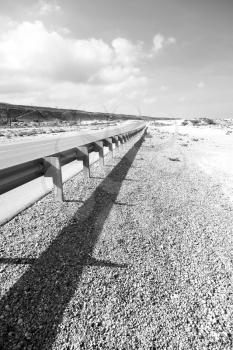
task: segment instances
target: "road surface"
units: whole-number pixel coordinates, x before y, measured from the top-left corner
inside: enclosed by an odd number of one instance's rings
[[[74,136],[67,136],[63,134],[55,137],[51,137],[38,139],[38,137],[35,141],[31,141],[14,144],[0,145],[0,170],[6,168],[26,162],[30,161],[64,151],[112,136],[116,135],[120,133],[124,133],[132,130],[132,128],[136,128],[144,124],[143,122],[139,122],[125,122],[118,126],[106,128],[99,130],[95,131],[91,130],[89,132],[85,131],[81,132],[77,132]]]

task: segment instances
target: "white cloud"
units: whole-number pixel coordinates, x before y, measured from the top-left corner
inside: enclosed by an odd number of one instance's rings
[[[98,101],[112,98],[116,94],[129,96],[143,89],[147,83],[146,77],[142,74],[139,66],[142,55],[142,43],[134,43],[124,38],[116,38],[109,44],[101,39],[77,39],[67,36],[68,31],[49,31],[41,21],[26,22],[4,25],[3,29],[0,23],[0,73],[1,77],[0,88],[0,100],[19,103],[31,103],[74,107],[82,102],[90,107],[89,99],[94,103]]]
[[[39,77],[50,78],[55,80],[80,81],[102,82],[109,83],[123,81],[131,76],[140,76],[140,70],[137,66],[141,45],[137,44],[135,45],[128,40],[123,38],[113,39],[112,46],[102,40],[93,38],[89,39],[71,39],[55,31],[48,31],[42,22],[37,21],[33,23],[29,22],[24,22],[9,30],[0,39],[0,72],[7,71],[15,74],[38,75]]]
[[[115,52],[116,56],[115,60],[118,63],[126,65],[133,64],[138,60],[142,51],[142,43],[140,42],[134,45],[131,41],[124,38],[117,38],[112,41],[112,46]]]
[[[202,81],[200,81],[197,85],[197,86],[199,89],[203,89],[205,87],[205,83]]]
[[[38,13],[43,16],[44,15],[48,15],[48,14],[61,11],[61,8],[56,1],[48,0],[39,0],[38,5]]]
[[[152,54],[155,54],[162,50],[165,46],[172,45],[176,43],[176,39],[173,37],[166,38],[161,34],[159,33],[154,36],[153,41]]]
[[[152,104],[156,102],[157,102],[157,97],[155,96],[148,97],[150,96],[146,97],[143,99],[144,104],[145,103],[148,104]]]
[[[109,43],[101,39],[92,38],[86,39],[72,37],[68,28],[59,28],[55,30],[49,30],[42,21],[31,22],[27,21],[20,23],[12,22],[9,18],[0,22],[0,101],[29,104],[46,105],[75,108],[81,104],[84,108],[92,110],[101,110],[105,104],[109,105],[111,100],[117,102],[127,100],[132,106],[144,102],[145,106],[156,102],[156,97],[152,96],[148,88],[150,81],[142,70],[151,54],[152,50],[148,51],[144,50],[143,42],[133,42],[126,38],[116,38]],[[176,41],[171,38],[166,39],[159,33],[154,40],[154,46],[157,51]],[[56,3],[43,1],[39,3],[44,5],[44,14],[49,12]],[[161,89],[165,91],[165,86]]]
[[[182,103],[186,101],[186,98],[183,96],[182,96],[178,98],[178,102]]]
[[[67,35],[71,33],[70,29],[66,27],[59,27],[57,31],[58,31],[59,34],[63,35]]]
[[[95,79],[97,78],[97,81],[101,82],[110,83],[118,83],[124,81],[131,76],[139,76],[140,72],[140,69],[136,67],[115,65],[114,64],[105,67],[101,69],[98,75]]]
[[[169,37],[166,42],[168,43],[166,44],[175,44],[176,43],[176,39],[173,37]]]
[[[117,83],[109,84],[104,87],[104,92],[111,95],[117,94],[121,94],[132,93],[132,91],[139,91],[146,86],[147,82],[147,78],[143,76],[134,76],[132,75],[123,81]]]
[[[1,40],[1,35],[10,29],[14,28],[17,23],[11,18],[7,16],[4,16],[0,14],[0,38]]]
[[[139,90],[137,86],[135,89],[130,89],[132,90],[128,92],[126,97],[131,100],[136,100],[137,102],[141,101],[145,97],[147,92],[146,93],[145,86],[146,86],[148,82],[147,83],[147,78],[142,85],[142,88],[140,89]]]
[[[160,34],[156,34],[153,39],[153,51],[156,52],[160,51],[163,47],[165,42],[165,40],[164,36]]]
[[[162,92],[166,92],[168,89],[168,87],[164,85],[163,84],[160,88],[160,89]]]
[[[111,63],[113,51],[105,42],[99,39],[77,40],[65,38],[60,34],[54,31],[50,32],[46,29],[42,22],[37,21],[33,23],[25,22],[5,33],[0,42],[0,71],[8,71],[12,73],[19,74],[25,73],[26,75],[33,76],[38,75],[39,77],[44,76],[44,78],[52,78],[56,80],[68,80],[81,81],[86,80],[99,69],[105,65]]]

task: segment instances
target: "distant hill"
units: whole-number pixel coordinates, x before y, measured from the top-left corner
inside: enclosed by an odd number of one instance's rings
[[[60,121],[69,121],[80,122],[86,120],[104,120],[108,121],[121,120],[155,120],[154,118],[147,116],[142,116],[122,114],[118,114],[97,112],[89,112],[81,110],[67,109],[56,108],[36,106],[16,105],[5,103],[0,103],[0,123],[2,124],[7,122],[15,122],[19,121],[26,122],[48,122],[57,120]]]

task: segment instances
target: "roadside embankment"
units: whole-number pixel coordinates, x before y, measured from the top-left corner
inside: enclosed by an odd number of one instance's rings
[[[50,194],[5,225],[1,227],[0,258],[0,281],[1,289],[0,312],[0,348],[7,349],[171,349],[233,349],[233,294],[232,281],[233,225],[232,204],[224,193],[221,183],[211,177],[197,165],[191,151],[197,141],[189,139],[188,146],[182,146],[188,141],[176,133],[162,132],[151,127],[144,142],[129,145],[113,159],[108,159],[104,168],[92,167],[92,178],[85,180],[81,174],[65,184],[65,203],[54,203]]]

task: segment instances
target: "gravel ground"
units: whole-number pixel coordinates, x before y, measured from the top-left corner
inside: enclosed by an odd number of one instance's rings
[[[210,178],[198,168],[192,158],[191,147],[197,141],[152,129],[143,143],[127,145],[125,153],[121,152],[112,160],[108,158],[105,168],[92,168],[92,179],[84,180],[81,174],[65,185],[66,202],[62,204],[54,203],[50,194],[1,228],[0,255],[0,277],[1,289],[0,312],[0,349],[173,349],[233,349],[233,296],[232,281],[233,223],[232,206],[225,196],[219,183]]]

